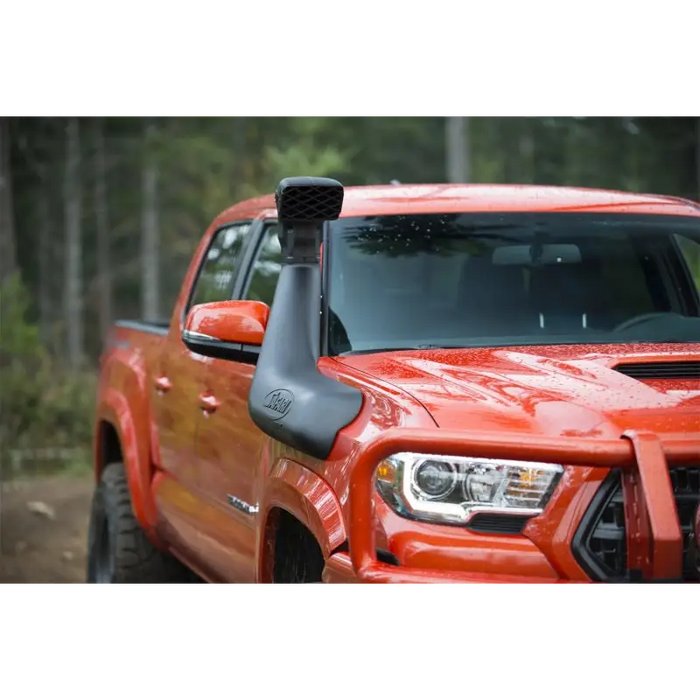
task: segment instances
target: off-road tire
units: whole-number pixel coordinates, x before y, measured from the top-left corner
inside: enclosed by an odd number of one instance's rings
[[[198,579],[194,574],[170,554],[162,551],[153,545],[138,523],[133,513],[130,493],[123,464],[113,463],[106,466],[94,491],[88,535],[88,550],[87,583],[177,583],[194,582]]]
[[[273,579],[275,583],[321,583],[325,560],[320,546],[310,531],[286,511],[281,511],[275,547],[275,558]]]

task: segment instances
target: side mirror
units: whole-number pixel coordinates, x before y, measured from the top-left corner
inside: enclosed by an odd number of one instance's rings
[[[182,333],[183,342],[189,350],[204,356],[252,364],[256,364],[264,336],[270,310],[267,304],[256,301],[222,301],[197,305],[191,308],[187,315]]]

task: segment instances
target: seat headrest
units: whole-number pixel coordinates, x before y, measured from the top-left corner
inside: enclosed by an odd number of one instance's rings
[[[521,267],[493,265],[491,255],[470,257],[463,266],[460,279],[459,296],[461,303],[470,307],[483,308],[491,311],[496,310],[505,312],[518,306],[522,303],[524,294],[523,279],[523,273]]]
[[[587,302],[591,296],[591,286],[596,281],[590,277],[589,272],[583,265],[563,265],[549,265],[539,269],[533,270],[531,277],[531,295],[536,309],[543,313],[554,313],[558,315],[569,315],[577,317],[589,310]]]

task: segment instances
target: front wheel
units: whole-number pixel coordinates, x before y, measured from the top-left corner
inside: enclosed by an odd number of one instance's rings
[[[87,583],[149,583],[194,582],[197,577],[171,555],[162,551],[153,545],[137,522],[133,512],[125,470],[121,463],[114,463],[106,466],[94,491],[88,536],[88,560]]]

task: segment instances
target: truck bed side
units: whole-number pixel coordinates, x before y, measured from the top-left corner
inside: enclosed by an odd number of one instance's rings
[[[104,466],[112,462],[123,462],[131,491],[135,514],[141,526],[152,535],[156,517],[150,489],[152,475],[151,434],[151,393],[153,389],[152,378],[157,369],[168,331],[167,323],[147,323],[135,321],[119,321],[112,328],[101,356],[94,441],[95,477],[99,479]]]

